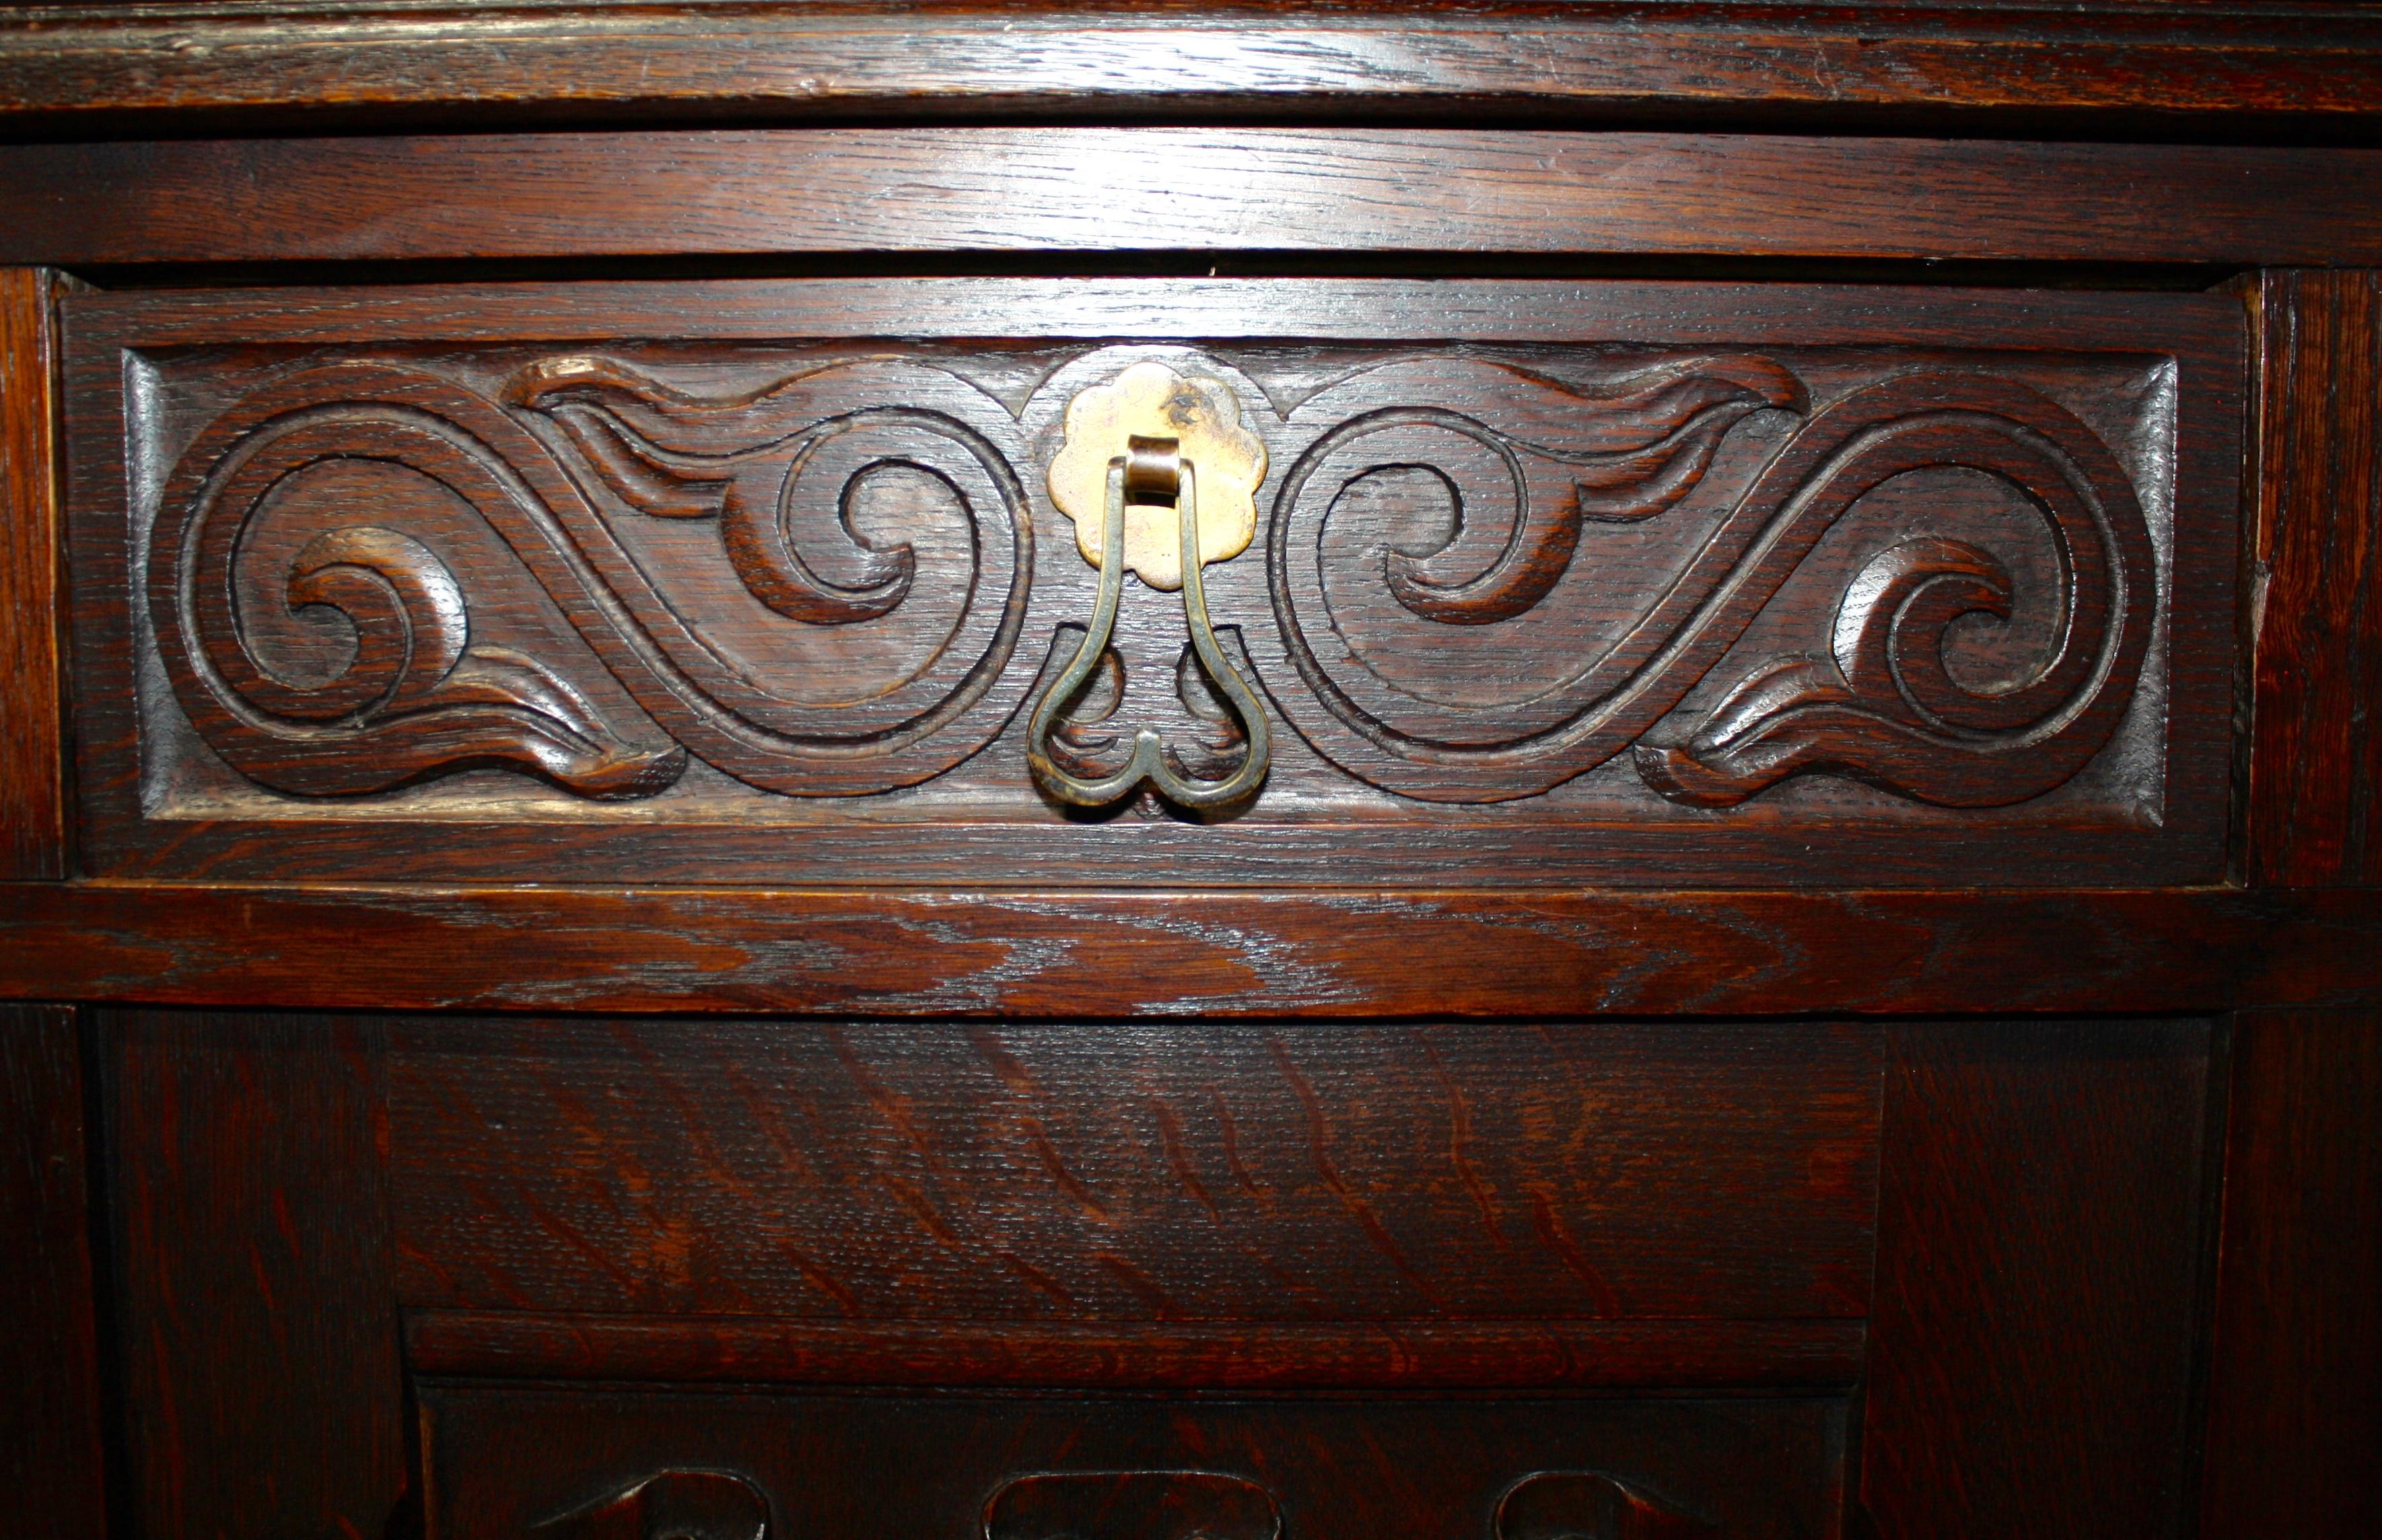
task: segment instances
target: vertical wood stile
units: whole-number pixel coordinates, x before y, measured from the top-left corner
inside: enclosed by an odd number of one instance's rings
[[[2382,1014],[2367,1011],[2270,1011],[2237,1017],[2202,1515],[2204,1535],[2343,1535],[2382,1533],[2382,1486],[2372,1454],[2382,1443]]]
[[[2375,799],[2382,779],[2382,271],[2277,271],[2263,276],[2257,294],[2261,365],[2251,600],[2254,631],[2253,698],[2244,871],[2253,885],[2362,885],[2382,881],[2382,830],[2376,827]]]
[[[155,1012],[102,1016],[110,1078],[107,1096],[127,1441],[134,1454],[130,1500],[138,1534],[151,1537],[383,1536],[406,1492],[403,1403],[388,1208],[382,1030],[376,1022],[304,1016]]]
[[[9,1535],[24,1540],[87,1540],[106,1531],[92,1263],[88,1237],[89,1212],[82,1069],[73,1012],[55,1005],[0,1005],[0,1506]]]
[[[54,429],[54,346],[49,273],[36,267],[0,268],[0,879],[55,879],[65,875],[67,831],[63,774],[62,660],[62,585]]]

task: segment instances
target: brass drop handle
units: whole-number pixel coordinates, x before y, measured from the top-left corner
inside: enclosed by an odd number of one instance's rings
[[[1037,703],[1028,724],[1028,761],[1037,782],[1054,797],[1075,806],[1101,807],[1128,795],[1146,781],[1177,805],[1199,809],[1231,804],[1254,793],[1269,772],[1271,728],[1258,696],[1226,660],[1216,640],[1205,601],[1196,465],[1182,455],[1178,438],[1132,436],[1127,438],[1127,452],[1108,462],[1100,546],[1099,582],[1093,617],[1074,659]],[[1131,756],[1122,770],[1096,779],[1074,775],[1052,760],[1049,744],[1062,710],[1082,689],[1109,647],[1122,599],[1126,564],[1126,507],[1148,507],[1172,498],[1180,534],[1181,585],[1186,626],[1199,667],[1239,719],[1246,737],[1246,753],[1239,766],[1222,779],[1207,780],[1183,772],[1157,729],[1143,725],[1135,732]]]

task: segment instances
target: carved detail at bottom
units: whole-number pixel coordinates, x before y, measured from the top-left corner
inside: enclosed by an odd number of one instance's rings
[[[1550,1472],[1529,1475],[1508,1491],[1497,1507],[1492,1527],[1493,1540],[1708,1540],[1722,1534],[1720,1527],[1662,1502],[1643,1491],[1607,1474],[1590,1472]]]
[[[1261,1487],[1243,1478],[1204,1471],[1056,1472],[1020,1475],[1004,1484],[986,1504],[983,1530],[988,1540],[1279,1540],[1283,1527],[1273,1497]]]
[[[543,1521],[531,1530],[541,1540],[769,1540],[768,1500],[759,1488],[742,1477],[719,1472],[676,1470],[662,1472],[588,1505]]]

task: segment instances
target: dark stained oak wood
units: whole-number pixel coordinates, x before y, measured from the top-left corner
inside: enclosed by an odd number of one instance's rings
[[[0,995],[206,1004],[269,998],[304,1008],[805,1011],[902,1015],[1328,1016],[1556,1014],[1938,1013],[1976,1009],[2161,1011],[2382,1001],[2382,899],[2365,892],[1511,893],[841,893],[404,890],[96,885],[42,891],[0,887]]]
[[[112,1013],[98,1017],[105,1061],[126,1428],[133,1520],[148,1535],[384,1535],[408,1486],[399,1337],[385,1192],[379,1029],[371,1024],[281,1016]]]
[[[1395,1540],[2359,1535],[2380,1526],[2382,858],[2371,832],[2382,422],[2382,6],[2294,0],[1694,0],[805,3],[58,0],[1,13],[0,328],[0,1529],[138,1540]],[[1239,812],[1074,814],[1034,793],[1025,725],[1092,600],[1074,502],[1044,491],[1072,392],[1140,360],[1267,449],[1251,549],[1209,572],[1224,655],[1259,693],[1227,708],[1172,598],[1132,586],[1113,653],[1050,740],[1096,775],[1109,733],[1153,722],[1202,777],[1273,727],[1271,777]]]
[[[2382,782],[2382,272],[2269,272],[2256,290],[2261,376],[2249,619],[2255,629],[2246,840],[2249,881],[2276,885],[2382,881],[2382,823],[2376,811]]]
[[[495,11],[454,4],[388,9],[291,4],[247,13],[195,5],[63,4],[24,8],[0,32],[0,118],[64,133],[106,123],[104,114],[311,113],[353,123],[412,112],[497,122],[565,114],[785,117],[1030,114],[1308,117],[1521,115],[1544,118],[1748,115],[1849,121],[2083,114],[2156,125],[2216,113],[2345,129],[2370,118],[2381,90],[2372,18],[2355,7],[2269,5],[1787,6],[1763,4],[1241,6],[1143,3],[1112,7],[946,4],[937,6],[555,5]]]
[[[1951,258],[2120,263],[2350,263],[2382,259],[2382,150],[1381,129],[985,129],[748,130],[26,144],[0,147],[0,260],[57,264],[897,252],[1208,252],[1708,253],[1768,257]],[[2115,211],[2078,189],[2111,189]]]
[[[2259,1012],[2237,1017],[2202,1519],[2203,1534],[2361,1534],[2382,1529],[2382,1478],[2370,1454],[2382,1440],[2382,1017],[2371,1012]]]
[[[526,1379],[878,1386],[1057,1387],[1318,1395],[1492,1390],[1509,1395],[1598,1389],[1843,1390],[1860,1374],[1865,1327],[1853,1318],[1766,1320],[1136,1324],[1098,1325],[1012,1321],[859,1323],[768,1317],[544,1313],[410,1309],[406,1315],[407,1363],[419,1374]]]
[[[9,1533],[31,1540],[85,1540],[107,1530],[99,1329],[90,1233],[92,1174],[88,1168],[83,1070],[74,1013],[63,1007],[0,1005],[0,1497]]]
[[[2176,1534],[2186,1512],[2193,1382],[2203,1318],[2204,1217],[2215,1164],[2208,1144],[2214,1026],[2198,1022],[1946,1023],[1895,1028],[1889,1066],[1879,1261],[1861,1429],[1858,1503],[1880,1536],[2040,1533],[2118,1537]]]
[[[2225,870],[2242,313],[2226,297],[1685,283],[818,281],[98,295],[70,307],[85,864],[114,878],[1040,885],[1055,869],[1145,885],[2153,885],[2206,883]],[[1211,381],[1263,460],[1240,506],[1265,538],[1211,571],[1209,601],[1275,731],[1266,783],[1227,815],[1086,819],[1036,791],[1027,712],[1092,612],[1093,575],[1048,474],[1073,450],[1071,405],[1131,369]],[[1145,724],[1186,755],[1230,763],[1246,735],[1185,659],[1180,606],[1136,582],[1112,642],[1107,700],[1073,707],[1062,733],[1091,771]],[[1067,345],[1095,326],[1202,341]]]
[[[51,275],[38,268],[0,268],[0,879],[57,878],[65,875],[68,833],[64,756],[63,557],[55,442],[57,428]]]
[[[399,1287],[410,1305],[471,1310],[1050,1322],[1350,1322],[1858,1317],[1867,1304],[1879,1071],[1875,1029],[1807,1025],[1336,1026],[1327,1033],[1265,1026],[463,1022],[392,1025],[388,1078]]]

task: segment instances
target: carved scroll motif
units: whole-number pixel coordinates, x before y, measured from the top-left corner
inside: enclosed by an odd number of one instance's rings
[[[1823,396],[1776,359],[1730,352],[1575,360],[1563,379],[1464,353],[1405,353],[1276,391],[1197,348],[1114,346],[1077,353],[1011,407],[953,372],[902,356],[851,357],[703,390],[609,356],[552,356],[483,390],[457,369],[390,359],[296,368],[238,401],[196,436],[166,482],[150,538],[149,608],[162,665],[197,733],[240,774],[306,796],[373,793],[460,769],[500,766],[596,797],[645,796],[671,784],[693,755],[762,790],[804,795],[875,793],[935,778],[989,745],[1016,713],[1054,636],[1038,634],[1017,660],[1035,580],[1033,519],[1059,520],[1036,489],[1074,393],[1142,360],[1226,382],[1263,454],[1257,546],[1209,577],[1271,707],[1339,770],[1403,796],[1463,804],[1534,796],[1628,752],[1642,784],[1676,803],[1725,807],[1808,772],[1857,778],[1901,796],[1957,807],[2020,802],[2065,783],[2107,743],[2135,695],[2158,601],[2155,559],[2137,494],[2111,450],[2069,408],[1983,367],[1924,365]],[[1889,538],[1814,557],[1864,500],[1902,477],[1951,471],[1983,479],[2013,511],[1995,537],[1922,518]],[[1093,769],[1112,744],[1117,693],[1178,660],[1120,657],[1053,739]],[[1990,677],[1953,655],[2020,615],[2044,642]],[[1200,751],[1225,764],[1243,747],[1231,720],[1177,667],[1183,708],[1215,731]],[[1045,585],[1084,580],[1071,557]],[[1037,811],[1020,756],[1020,809]]]
[[[1950,467],[1978,471],[2015,490],[2052,540],[2061,574],[2056,642],[2026,676],[1979,687],[1957,678],[1943,656],[1948,630],[1965,616],[2009,617],[2013,579],[1991,551],[1943,539],[1910,540],[1873,559],[1843,595],[1824,654],[1775,659],[1756,668],[1685,741],[1638,745],[1636,765],[1650,786],[1681,802],[1736,803],[1800,770],[1852,775],[1903,795],[1959,807],[2022,801],[2066,781],[2106,742],[2131,695],[2148,640],[2155,577],[2147,529],[2133,490],[2109,450],[2073,414],[2027,387],[1980,373],[1913,373],[1858,390],[1805,420],[1677,568],[1602,584],[1580,536],[1593,522],[1658,517],[1693,487],[1729,427],[1762,407],[1799,411],[1800,392],[1777,366],[1745,359],[1682,363],[1589,397],[1516,374],[1466,381],[1466,413],[1377,412],[1322,429],[1283,483],[1272,531],[1274,599],[1289,657],[1308,692],[1275,695],[1310,743],[1356,775],[1406,796],[1486,802],[1539,794],[1627,749],[1673,709],[1739,639],[1831,528],[1871,491],[1904,474]],[[1369,568],[1335,524],[1361,527],[1369,482],[1418,473],[1439,477],[1455,511],[1453,533],[1427,554],[1392,548]],[[1503,622],[1515,634],[1472,648],[1467,691],[1405,664],[1467,642],[1454,628]],[[1363,376],[1299,407],[1293,423],[1334,417]],[[1500,696],[1500,675],[1553,659],[1571,665]]]
[[[504,392],[522,415],[445,376],[402,363],[352,363],[298,372],[250,395],[201,433],[171,476],[153,536],[150,603],[162,657],[195,726],[238,770],[270,787],[313,795],[373,791],[442,771],[491,763],[534,772],[587,795],[641,795],[670,783],[689,751],[764,789],[820,795],[878,791],[931,777],[979,748],[1014,708],[1026,682],[1004,676],[1030,591],[1032,547],[1013,418],[964,381],[920,365],[870,359],[780,381],[748,397],[697,399],[605,360],[569,359],[531,369]],[[259,565],[289,542],[282,493],[311,474],[343,464],[416,477],[420,495],[398,499],[424,528],[394,527],[387,508],[353,525],[318,510],[306,516],[323,524],[278,577]],[[519,618],[538,610],[543,596],[657,729],[609,722],[552,662],[473,640],[475,610]],[[909,476],[963,522],[940,570],[922,574],[910,547],[870,544],[848,522],[855,489],[887,471]],[[645,565],[591,500],[605,487],[642,515],[716,524],[718,579],[701,561]],[[333,671],[276,663],[271,635],[309,607],[336,612],[352,632],[352,655]],[[510,560],[458,573],[432,548],[461,518],[496,534]],[[870,654],[866,623],[895,615],[926,582],[945,618]],[[709,613],[739,622],[740,645],[725,646]],[[813,640],[823,626],[841,628],[831,657]],[[539,419],[553,425],[557,445],[530,429]]]

